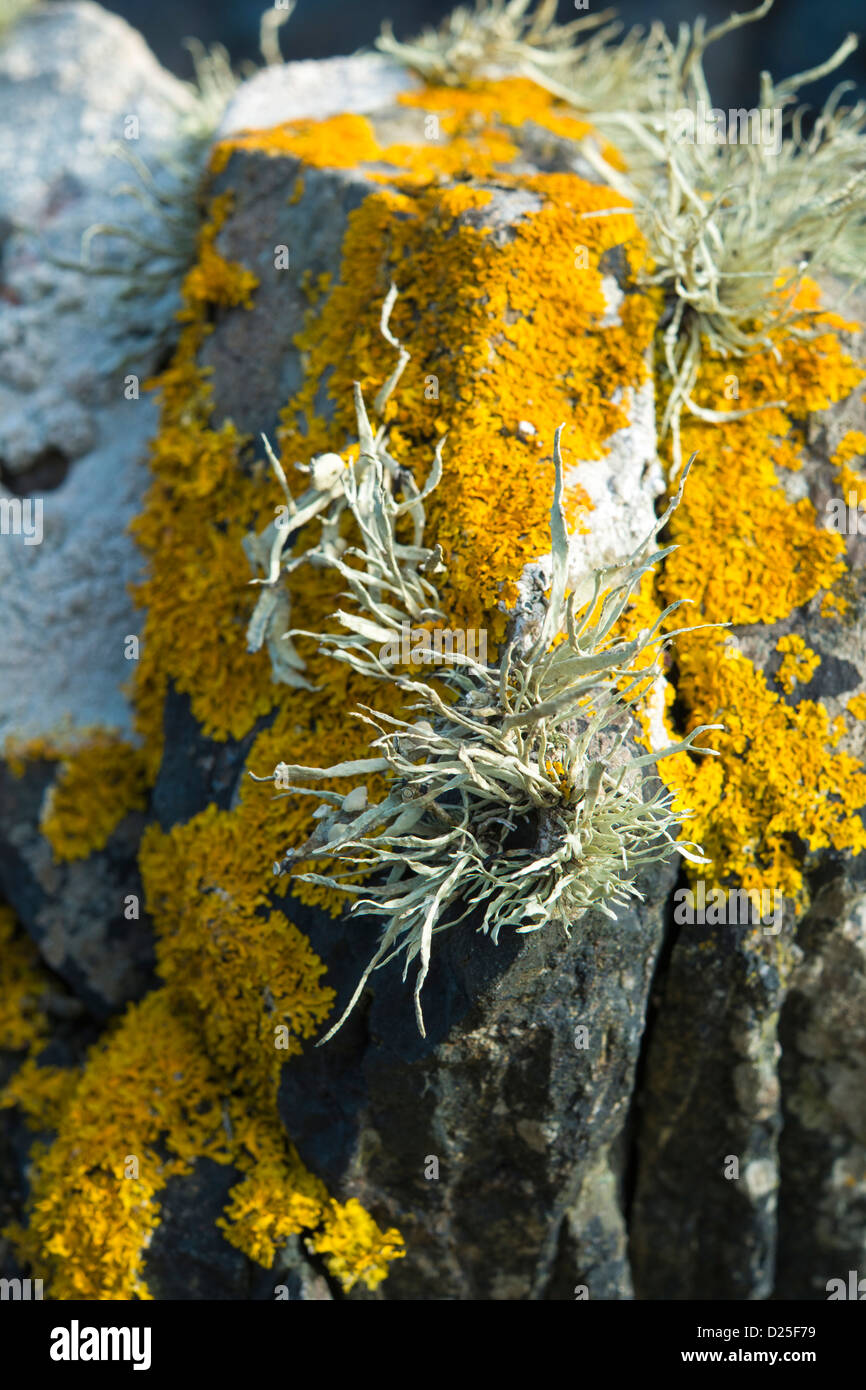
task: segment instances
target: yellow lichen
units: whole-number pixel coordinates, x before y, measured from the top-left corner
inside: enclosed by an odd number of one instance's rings
[[[313,1236],[310,1244],[317,1253],[325,1255],[329,1271],[349,1290],[360,1280],[370,1289],[375,1289],[387,1276],[390,1262],[405,1255],[404,1242],[398,1231],[392,1228],[383,1233],[357,1200],[351,1198],[344,1206],[333,1201],[322,1231]]]
[[[9,907],[0,904],[0,1048],[13,1051],[38,1049],[47,1037],[46,1019],[38,1003],[47,983],[36,948],[17,926],[14,914]]]
[[[848,467],[850,461],[856,458],[866,456],[866,435],[861,431],[850,430],[846,433],[832,456],[831,461],[837,468],[836,481],[841,491],[843,500],[846,505],[856,508],[866,501],[866,477]]]
[[[670,538],[680,548],[666,560],[654,591],[645,587],[630,621],[642,626],[676,597],[696,600],[688,620],[752,625],[777,622],[822,594],[822,616],[842,611],[845,601],[829,591],[846,575],[844,538],[825,530],[809,500],[788,501],[777,469],[799,469],[804,418],[847,396],[863,380],[863,369],[846,355],[836,331],[844,323],[828,313],[813,325],[828,331],[808,340],[781,334],[771,349],[733,363],[706,354],[693,396],[702,407],[737,410],[784,398],[786,409],[763,410],[722,426],[692,417],[683,420],[683,453],[699,453],[681,505],[671,521]],[[857,853],[866,845],[866,832],[858,812],[866,802],[866,776],[857,760],[839,748],[845,729],[820,703],[805,700],[792,707],[768,686],[767,679],[724,633],[695,632],[677,639],[676,699],[687,730],[701,723],[725,723],[726,732],[712,736],[721,756],[711,761],[677,755],[660,764],[660,776],[696,814],[688,823],[688,837],[701,843],[713,862],[708,871],[714,882],[775,889],[801,902],[804,898],[802,864],[795,836],[812,850],[828,846]],[[802,308],[815,308],[818,290],[807,284],[801,296]]]
[[[787,694],[791,694],[796,683],[808,684],[821,661],[820,656],[808,648],[803,638],[798,634],[790,634],[780,637],[776,645],[776,650],[783,655],[783,660],[775,677]]]
[[[850,699],[847,703],[846,708],[853,718],[860,720],[866,719],[866,694],[860,694]]]
[[[77,1076],[67,1067],[40,1066],[36,1058],[32,1056],[27,1058],[0,1092],[0,1109],[15,1107],[22,1113],[31,1129],[38,1131],[57,1130],[63,1114],[74,1092]]]
[[[630,393],[641,385],[661,302],[637,291],[624,296],[618,323],[607,324],[601,257],[617,246],[632,277],[646,252],[628,213],[584,220],[582,213],[621,206],[621,198],[572,174],[512,175],[513,129],[529,119],[549,134],[574,139],[584,132],[546,93],[520,82],[425,96],[426,110],[440,114],[440,141],[382,151],[368,122],[354,116],[240,137],[215,151],[214,171],[238,148],[262,148],[322,167],[352,167],[371,159],[371,193],[350,217],[338,277],[306,285],[310,308],[296,340],[305,364],[304,384],[282,412],[281,451],[287,464],[327,450],[344,452],[352,431],[352,381],[373,395],[394,364],[378,329],[379,307],[393,277],[401,292],[391,325],[413,357],[386,411],[393,451],[411,462],[420,482],[439,435],[448,430],[452,487],[429,507],[428,535],[443,545],[450,569],[445,597],[454,626],[489,629],[491,644],[500,638],[521,568],[547,549],[553,432],[564,417],[566,461],[601,458],[613,433],[629,423]],[[280,1065],[313,1034],[331,1007],[321,962],[273,898],[290,887],[298,900],[337,910],[337,894],[270,876],[275,844],[299,844],[311,831],[309,802],[273,800],[246,778],[230,811],[209,808],[170,832],[149,828],[139,857],[164,986],[133,1008],[93,1052],[52,1145],[37,1158],[29,1230],[15,1234],[20,1254],[50,1280],[52,1297],[147,1297],[142,1265],[165,1181],[203,1155],[242,1171],[220,1224],[228,1239],[260,1263],[270,1264],[287,1236],[302,1233],[347,1288],[359,1281],[373,1289],[404,1251],[397,1231],[382,1231],[353,1199],[342,1206],[304,1169],[283,1133],[274,1102]],[[269,772],[290,745],[299,761],[336,762],[365,751],[366,733],[345,712],[372,694],[360,676],[305,649],[317,697],[273,684],[266,653],[248,655],[244,633],[256,598],[240,539],[272,519],[279,497],[232,422],[219,419],[200,354],[216,316],[249,306],[256,279],[220,255],[216,241],[232,204],[225,196],[212,205],[184,291],[183,332],[173,361],[158,381],[163,421],[152,451],[153,482],[134,532],[147,557],[148,573],[136,596],[148,613],[133,693],[151,780],[160,764],[163,701],[170,685],[187,695],[205,734],[217,739],[245,737],[263,714],[273,721],[253,741],[246,766]],[[299,571],[289,577],[294,623],[316,631],[334,608],[340,584]],[[523,191],[527,210],[503,240],[485,226],[485,210],[500,187]],[[574,487],[566,501],[571,525],[585,525],[589,501]],[[130,1155],[139,1157],[139,1179],[122,1176]]]
[[[147,904],[157,927],[157,968],[177,999],[194,1008],[209,1055],[224,1071],[240,1070],[251,1093],[260,1093],[264,1103],[272,1096],[281,1062],[300,1050],[300,1039],[312,1037],[329,1012],[335,995],[320,983],[325,968],[301,933],[282,913],[267,910],[269,905],[263,861],[251,855],[243,818],[210,808],[165,835],[155,826],[149,827],[142,841],[140,863]],[[282,1048],[279,1028],[289,1029]]]
[[[104,848],[115,829],[129,812],[144,809],[147,803],[147,768],[145,754],[121,737],[108,731],[96,731],[81,748],[63,760],[56,778],[46,797],[40,821],[40,830],[50,844],[58,861],[70,861],[87,857],[90,853]]]

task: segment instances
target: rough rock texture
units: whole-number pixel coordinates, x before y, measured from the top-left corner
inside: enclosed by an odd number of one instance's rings
[[[654,1026],[649,1030],[640,1126],[637,1132],[638,1172],[632,1230],[632,1261],[639,1298],[825,1298],[827,1281],[863,1264],[866,1253],[864,1214],[863,1038],[863,857],[800,846],[812,903],[799,919],[790,900],[779,902],[781,929],[685,925],[675,930]],[[844,714],[849,697],[862,692],[866,668],[863,621],[865,540],[857,533],[846,538],[851,616],[829,624],[816,599],[778,623],[733,627],[729,641],[773,681],[782,661],[775,647],[781,636],[794,632],[822,659],[813,676],[782,696],[789,705],[820,700],[832,719]],[[810,419],[803,468],[794,474],[778,470],[791,499],[809,497],[820,519],[839,490],[829,460],[847,431],[866,428],[866,410],[859,394]],[[862,761],[866,748],[866,723],[849,719],[841,747]],[[864,320],[863,297],[845,302],[846,317]],[[863,356],[863,334],[847,339],[855,355]],[[737,1181],[725,1174],[731,1156],[740,1164]],[[828,303],[838,298],[838,287],[827,286]]]
[[[541,936],[488,962],[470,935],[444,945],[429,980],[430,1035],[426,1045],[415,1034],[396,963],[378,979],[372,1001],[323,1052],[307,1052],[283,1072],[280,1113],[304,1160],[343,1197],[351,1195],[406,1233],[413,1258],[396,1265],[379,1298],[571,1298],[579,1284],[600,1298],[749,1299],[823,1296],[826,1279],[863,1259],[862,1131],[853,1097],[862,999],[861,925],[853,905],[839,925],[821,927],[821,903],[829,890],[852,903],[858,861],[819,851],[806,858],[810,882],[831,879],[809,916],[797,924],[787,901],[781,932],[675,925],[666,917],[671,878],[656,883],[640,919],[581,923],[568,947]],[[295,161],[247,152],[234,156],[216,186],[238,190],[237,207],[220,240],[223,252],[263,274],[254,311],[230,316],[205,349],[219,401],[245,430],[270,429],[275,405],[299,386],[301,365],[289,335],[301,307],[294,278],[266,274],[271,241],[291,244],[300,272],[332,270],[348,214],[370,189],[362,174],[304,169],[304,197],[286,207]],[[597,564],[632,547],[648,529],[652,500],[660,490],[650,386],[632,404],[632,421],[604,460],[572,470],[595,504],[592,530],[576,542],[581,558]],[[822,699],[833,718],[862,684],[863,638],[857,623],[833,631],[831,652],[817,601],[780,623],[733,628],[730,640],[772,679],[781,663],[775,645],[784,632],[798,631],[824,658],[814,679],[789,700]],[[820,516],[833,487],[829,457],[847,429],[862,427],[862,408],[849,403],[812,424],[804,471],[784,476],[790,497],[810,496]],[[344,997],[366,960],[359,927],[337,930],[306,913],[302,922]],[[524,571],[521,599],[530,615],[548,577],[543,558]],[[496,194],[484,223],[503,226],[532,209],[506,207],[511,193]],[[574,1049],[574,1028],[583,1021],[593,1039],[586,1057]],[[843,959],[851,964],[831,1004],[820,985],[841,978]],[[234,365],[243,358],[256,365],[242,386]],[[612,274],[607,291],[613,315],[622,294]],[[863,754],[862,723],[843,746]],[[856,573],[861,538],[849,541],[849,562]],[[394,117],[389,112],[372,116],[392,137]],[[431,1159],[438,1159],[439,1178],[424,1177]],[[655,973],[655,990],[647,1027],[647,995]]]
[[[176,298],[170,291],[162,303],[122,296],[126,283],[116,276],[93,277],[57,264],[80,261],[82,233],[95,224],[120,223],[147,237],[158,229],[152,213],[133,197],[114,193],[119,185],[139,182],[131,167],[108,152],[117,141],[154,169],[163,168],[191,99],[187,88],[161,69],[138,34],[123,21],[85,0],[47,6],[24,16],[0,44],[0,501],[20,499],[42,506],[41,543],[29,544],[11,522],[0,535],[0,581],[4,596],[2,651],[0,655],[0,743],[9,733],[23,739],[49,732],[67,716],[78,729],[97,724],[126,728],[131,715],[119,687],[129,676],[122,640],[139,629],[126,588],[141,564],[125,527],[138,508],[147,480],[145,453],[158,416],[151,398],[125,399],[125,378],[132,372],[143,382],[159,361]],[[121,266],[130,253],[120,242],[95,240],[92,259]],[[139,121],[138,139],[123,139],[129,117]]]
[[[103,1019],[145,993],[154,983],[152,926],[142,903],[141,881],[136,866],[136,853],[145,819],[141,812],[127,814],[103,851],[77,861],[59,864],[39,829],[39,815],[45,793],[55,774],[54,765],[31,763],[19,779],[0,767],[0,892],[38,947],[44,963],[59,975],[92,1014]],[[126,896],[135,894],[141,906],[137,920],[124,915]]]
[[[576,922],[570,939],[553,930],[503,939],[497,948],[471,930],[472,922],[443,937],[425,985],[426,1040],[418,1035],[398,961],[377,975],[372,998],[324,1049],[309,1050],[284,1071],[280,1095],[281,1115],[302,1157],[343,1198],[356,1197],[382,1220],[400,1224],[413,1256],[397,1265],[379,1293],[385,1299],[514,1300],[574,1299],[574,1286],[584,1285],[590,1298],[629,1299],[633,1293],[626,1252],[623,1155],[648,995],[664,928],[663,904],[677,871],[669,865],[641,881],[647,902],[619,912],[617,923],[593,913]],[[311,917],[303,925],[329,964],[329,978],[338,991],[337,1007],[350,994],[371,948],[361,921],[336,929]]]
[[[217,139],[241,131],[269,127],[293,120],[312,118],[320,119],[347,112],[364,113],[379,110],[399,93],[420,84],[398,64],[381,54],[365,54],[315,61],[294,62],[264,69],[242,85],[228,106],[220,125]]]

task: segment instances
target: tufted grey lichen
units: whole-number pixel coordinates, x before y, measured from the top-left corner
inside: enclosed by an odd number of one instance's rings
[[[441,441],[425,488],[417,489],[407,469],[395,474],[384,431],[373,432],[359,386],[354,391],[360,455],[336,477],[362,543],[348,546],[325,516],[320,546],[305,557],[340,573],[353,603],[334,615],[342,631],[314,634],[323,650],[368,677],[395,685],[404,696],[405,719],[363,705],[355,714],[371,731],[370,757],[322,768],[280,763],[269,777],[280,796],[316,796],[318,826],[304,845],[289,851],[274,865],[277,875],[295,871],[307,859],[331,861],[332,874],[302,873],[300,878],[351,894],[353,912],[383,919],[380,939],[347,1007],[323,1042],[332,1037],[355,1006],[372,972],[402,952],[406,971],[418,959],[414,996],[418,1028],[425,1034],[419,995],[428,972],[434,936],[472,917],[495,944],[503,927],[529,933],[558,922],[565,931],[585,909],[596,907],[609,916],[640,893],[634,879],[642,865],[679,855],[703,863],[699,847],[675,837],[684,814],[661,783],[652,788],[646,774],[662,758],[687,749],[712,753],[694,741],[713,725],[696,727],[679,744],[641,754],[629,738],[635,701],[661,674],[662,649],[685,628],[661,635],[661,626],[680,603],[671,604],[652,627],[627,640],[617,628],[641,579],[674,547],[656,548],[656,538],[682,496],[686,469],[677,494],[644,543],[620,563],[571,579],[569,538],[562,508],[563,472],[559,430],[554,443],[556,482],[551,514],[552,577],[543,615],[533,632],[514,629],[499,661],[488,666],[466,650],[451,650],[432,678],[420,678],[388,656],[406,624],[443,620],[443,606],[435,582],[445,569],[441,550],[423,545],[424,503],[443,475]],[[370,806],[362,782],[346,795],[309,784],[337,778],[362,778],[383,776],[387,795]],[[411,541],[397,527],[404,516],[414,524]]]

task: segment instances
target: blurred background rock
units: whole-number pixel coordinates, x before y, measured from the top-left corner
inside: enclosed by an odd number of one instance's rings
[[[755,104],[760,70],[768,68],[781,77],[814,66],[836,48],[848,32],[866,27],[864,0],[779,0],[765,19],[734,34],[710,54],[706,65],[714,98],[721,107]],[[189,77],[192,63],[181,42],[188,36],[225,45],[234,62],[259,58],[258,31],[263,0],[151,0],[144,6],[137,0],[108,0],[105,7],[123,16],[142,33],[162,63],[177,74]],[[426,24],[436,24],[455,7],[449,0],[301,0],[282,35],[283,53],[290,59],[309,59],[349,53],[373,43],[384,19],[391,18],[398,37],[409,38]],[[750,0],[624,0],[615,8],[627,26],[661,19],[673,35],[678,24],[704,14],[711,25],[727,17],[732,9],[745,10],[755,7]],[[866,45],[847,62],[841,72],[809,89],[810,102],[822,101],[840,77],[856,81],[858,97],[866,96]],[[573,0],[560,0],[559,16],[563,21],[575,15]],[[604,0],[591,0],[590,12],[606,9]]]

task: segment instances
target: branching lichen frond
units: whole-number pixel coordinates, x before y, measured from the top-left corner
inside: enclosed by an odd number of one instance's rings
[[[291,17],[296,7],[297,0],[287,0],[281,9],[271,5],[262,12],[260,23],[260,50],[266,66],[278,66],[284,62],[280,44],[279,32],[282,27]]]
[[[304,675],[305,665],[291,639],[301,633],[289,629],[289,597],[282,578],[304,564],[338,570],[353,593],[364,590],[371,617],[354,620],[377,628],[379,643],[394,638],[394,608],[387,595],[397,595],[402,605],[401,613],[408,621],[423,622],[435,617],[432,601],[436,593],[429,578],[442,570],[433,559],[430,570],[416,571],[414,566],[428,555],[419,551],[425,520],[424,499],[440,479],[442,440],[436,450],[431,478],[422,492],[409,472],[389,454],[384,427],[373,433],[359,388],[355,387],[355,401],[358,436],[358,459],[351,465],[334,452],[316,457],[310,465],[294,465],[310,477],[310,486],[297,500],[292,496],[285,473],[267,439],[262,442],[286,501],[279,514],[261,533],[248,535],[243,544],[252,569],[262,573],[249,582],[263,588],[246,633],[248,650],[255,651],[266,643],[271,655],[274,679],[298,688],[312,689]],[[397,353],[396,367],[376,395],[375,408],[381,414],[411,356],[394,336],[388,324],[398,290],[392,285],[382,307],[380,331]],[[347,563],[356,553],[341,534],[341,520],[348,509],[354,512],[362,539],[368,549],[369,575]],[[317,521],[322,525],[318,544],[294,554],[289,545],[307,525]],[[395,521],[408,516],[413,532],[411,545],[395,540]],[[341,642],[351,648],[351,635]]]
[[[476,0],[475,7],[458,6],[437,29],[428,28],[412,42],[402,43],[395,38],[390,21],[384,24],[377,46],[430,81],[459,85],[482,75],[491,67],[512,67],[530,61],[544,67],[555,67],[572,61],[574,42],[578,35],[607,25],[616,12],[610,8],[596,15],[587,15],[564,25],[556,23],[557,0],[543,0],[533,12],[527,14],[535,0]]]
[[[698,846],[676,840],[675,829],[684,817],[662,785],[650,792],[644,772],[661,758],[692,747],[709,725],[694,729],[674,747],[637,755],[628,739],[634,699],[661,675],[661,651],[679,632],[659,632],[679,603],[670,604],[653,628],[625,641],[616,627],[642,577],[671,551],[654,543],[682,494],[682,488],[645,543],[621,563],[571,579],[569,539],[562,508],[563,474],[559,430],[554,445],[556,484],[551,516],[552,570],[550,594],[538,633],[527,643],[515,633],[500,662],[489,666],[464,649],[448,655],[432,680],[415,678],[381,653],[406,623],[444,615],[433,578],[441,567],[441,553],[423,546],[423,501],[440,481],[441,451],[424,491],[399,504],[390,490],[386,467],[356,386],[360,457],[339,478],[362,542],[342,555],[323,543],[314,558],[346,580],[354,611],[337,613],[344,634],[316,633],[322,650],[364,675],[387,680],[409,699],[405,720],[364,705],[356,715],[374,732],[370,757],[321,769],[280,763],[270,778],[282,795],[314,795],[319,801],[316,830],[307,842],[274,865],[277,874],[293,871],[303,860],[324,859],[336,864],[333,876],[305,873],[300,877],[354,895],[353,911],[384,919],[381,940],[346,1010],[324,1040],[331,1038],[356,1004],[371,972],[402,953],[406,971],[418,959],[414,1006],[420,1032],[425,1033],[419,995],[429,968],[433,936],[477,913],[479,930],[496,942],[503,926],[529,933],[557,921],[566,929],[585,908],[596,907],[608,915],[641,894],[634,881],[640,866],[679,853],[703,863]],[[344,795],[304,784],[384,774],[388,794],[369,807],[363,785]],[[398,540],[396,523],[405,515],[414,521],[413,543]],[[358,887],[357,874],[375,872],[377,880]]]
[[[850,35],[823,64],[779,83],[763,73],[759,109],[715,112],[702,65],[708,47],[731,31],[766,15],[774,0],[768,1],[707,31],[703,19],[680,27],[677,42],[663,38],[665,70],[646,110],[602,114],[599,126],[629,152],[629,175],[609,169],[609,179],[628,199],[647,242],[652,267],[643,280],[667,291],[669,320],[662,340],[671,387],[661,433],[671,432],[675,474],[681,466],[679,423],[683,408],[702,418],[724,422],[744,412],[713,412],[699,407],[691,397],[703,352],[738,358],[774,346],[779,332],[807,338],[816,331],[796,298],[804,276],[827,272],[859,281],[866,265],[866,141],[866,102],[843,108],[840,101],[852,84],[837,85],[807,136],[803,131],[804,110],[794,106],[801,87],[837,69],[857,45]],[[710,118],[714,124],[698,129],[694,123]],[[782,402],[768,402],[761,410],[786,405]]]
[[[585,15],[564,25],[556,23],[557,0],[543,0],[529,13],[533,0],[476,0],[475,8],[460,6],[436,29],[428,29],[415,39],[405,43],[396,40],[390,24],[385,24],[376,45],[431,83],[458,86],[485,77],[516,73],[534,79],[584,112],[620,106],[624,88],[639,97],[660,73],[662,26],[655,23],[646,35],[639,27],[624,33],[613,8]]]

